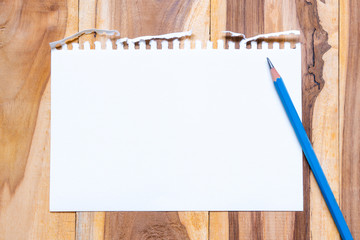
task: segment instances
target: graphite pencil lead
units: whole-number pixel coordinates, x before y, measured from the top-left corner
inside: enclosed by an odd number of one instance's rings
[[[279,78],[281,78],[279,74],[275,68],[274,67],[272,63],[268,57],[267,60],[270,70],[271,75],[274,82],[277,82],[275,81]]]
[[[268,57],[267,60],[267,61],[270,69],[274,68],[273,64],[272,63]]]

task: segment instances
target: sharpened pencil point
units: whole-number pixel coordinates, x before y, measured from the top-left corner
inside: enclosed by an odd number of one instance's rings
[[[274,82],[277,82],[275,81],[279,78],[281,78],[278,72],[277,72],[269,58],[267,58],[267,60],[270,70],[271,75]]]
[[[267,61],[270,69],[274,68],[273,64],[272,63],[268,57],[267,60]]]

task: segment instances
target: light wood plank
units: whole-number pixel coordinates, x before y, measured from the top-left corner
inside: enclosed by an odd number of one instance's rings
[[[323,129],[324,124],[318,121],[314,123],[314,119],[317,118],[327,111],[332,112],[334,106],[327,106],[322,103],[325,100],[318,96],[320,95],[327,83],[324,77],[324,62],[323,57],[331,47],[328,42],[328,32],[324,28],[319,17],[320,1],[309,1],[311,2],[296,1],[299,24],[303,34],[301,38],[302,42],[302,51],[303,61],[302,66],[303,84],[303,124],[311,141],[314,143],[314,139],[320,139],[325,142],[316,141],[315,152],[325,146],[329,146],[329,143],[333,144],[332,140],[325,140],[326,136],[322,136],[318,129]],[[300,231],[295,228],[295,233],[298,238],[310,238],[313,233],[316,235],[317,224],[321,221],[326,222],[322,217],[316,219],[317,215],[312,219],[315,215],[310,211],[315,210],[316,212],[320,208],[314,206],[311,208],[311,204],[318,204],[317,200],[321,197],[313,193],[315,192],[309,190],[317,187],[312,179],[310,184],[310,172],[308,164],[304,162],[304,186],[305,212],[296,215],[295,223],[299,224],[302,219],[302,223],[307,225]],[[337,126],[332,126],[330,131],[336,131]],[[327,63],[332,64],[331,56]],[[327,90],[333,91],[333,85]],[[311,225],[311,221],[315,221],[315,225]],[[329,81],[336,81],[336,79],[329,79]],[[320,103],[314,108],[318,100]],[[335,8],[332,4],[331,11]],[[336,122],[336,118],[331,120]]]
[[[209,212],[210,216],[209,221],[209,240],[225,240],[229,239],[229,223],[228,212]]]
[[[227,30],[226,21],[227,1],[217,0],[211,0],[211,17],[210,15],[211,21],[211,35],[211,39],[210,39],[213,43],[214,44],[214,48],[217,48],[217,41],[220,40],[224,40],[225,42],[225,34],[221,32]]]
[[[101,212],[76,212],[76,240],[89,239],[104,239],[105,213]],[[94,28],[103,29],[108,29],[109,24],[106,25],[108,17],[104,17],[103,14],[106,13],[106,6],[100,3],[101,6],[98,5],[98,1],[94,0],[79,0],[79,31],[86,29]],[[95,35],[84,35],[79,38],[80,45],[85,43],[83,42],[90,42],[92,48],[94,48],[93,42],[97,40],[102,40],[106,39],[106,36],[101,37],[103,38],[95,37]],[[97,16],[98,11],[97,7],[99,6],[100,12],[99,10],[100,16]],[[96,23],[99,18],[99,25]]]
[[[185,227],[190,240],[208,240],[209,238],[208,234],[209,230],[209,212],[202,211],[204,212],[178,212],[179,217],[181,222]]]
[[[265,7],[264,5],[265,10],[264,11],[265,17],[264,22],[265,20],[264,32],[266,33],[291,30],[300,28],[296,14],[296,2],[292,0],[293,1],[283,0],[265,0]],[[289,37],[286,38],[289,39]]]
[[[217,40],[223,40],[225,43],[225,35],[221,32],[227,30],[226,25],[226,21],[227,1],[215,0],[211,0],[211,17],[210,15],[211,21],[211,26],[210,39],[213,43],[213,48],[218,48]],[[229,221],[228,212],[209,212],[209,240],[225,240],[229,239]]]
[[[360,239],[360,161],[360,99],[359,88],[360,76],[359,72],[360,66],[359,54],[360,44],[360,24],[358,20],[360,16],[360,6],[359,1],[349,0],[340,0],[340,68],[340,115],[341,129],[340,127],[341,157],[341,206],[345,219],[348,223],[350,230],[353,235],[354,239]]]
[[[184,24],[182,28],[182,31],[192,30],[193,34],[191,37],[192,40],[201,40],[203,44],[210,40],[210,0],[197,0],[188,5],[192,6],[191,7],[188,15],[185,19]]]
[[[35,1],[5,1],[0,4],[0,47],[0,97],[0,130],[1,134],[0,153],[0,239],[75,239],[75,213],[49,213],[49,160],[50,138],[50,49],[48,43],[62,38],[66,32],[77,28],[77,1]]]
[[[67,22],[64,37],[69,36],[79,31],[79,0],[67,0]]]
[[[325,31],[329,34],[330,38],[331,49],[324,54],[324,78],[326,82],[325,86],[319,95],[316,101],[312,118],[312,133],[315,151],[316,151],[320,160],[323,164],[326,174],[329,176],[332,184],[335,188],[335,195],[339,196],[339,167],[338,150],[337,146],[338,142],[338,128],[337,107],[338,84],[337,71],[338,27],[337,23],[338,7],[337,1],[327,1],[326,4],[318,2],[318,10],[319,18]],[[337,236],[337,232],[332,219],[314,178],[311,176],[310,204],[311,218],[310,224],[311,228],[311,237],[315,239],[326,238],[330,236]],[[274,28],[274,31],[280,31],[292,29],[297,29],[297,19],[290,16],[295,16],[296,12],[295,2],[287,1],[265,1],[269,4],[264,10],[269,13],[266,19],[266,32],[271,32],[268,28]],[[288,231],[286,236],[291,237]],[[274,10],[275,5],[279,11]]]
[[[338,36],[338,0],[330,0],[325,2],[318,1],[318,11],[321,24],[324,30],[328,35],[328,42],[331,47],[323,56],[324,65],[323,70],[323,76],[325,83],[323,88],[317,98],[314,108],[312,127],[312,134],[313,146],[325,174],[336,199],[339,201],[340,197],[340,171],[339,150],[338,146],[339,142],[338,105]],[[311,215],[310,230],[312,239],[340,239],[338,231],[321,193],[313,174],[311,174],[310,182],[311,186],[310,197]]]
[[[96,23],[96,13],[97,1],[95,0],[79,0],[79,19],[78,23],[79,27],[79,31],[92,28],[97,28]],[[84,35],[79,38],[79,42],[81,46],[85,41],[89,41],[91,45],[93,49],[93,44],[95,40],[95,38],[91,35]]]
[[[105,212],[77,212],[76,227],[76,239],[78,240],[99,239],[104,239],[104,230],[105,216]]]

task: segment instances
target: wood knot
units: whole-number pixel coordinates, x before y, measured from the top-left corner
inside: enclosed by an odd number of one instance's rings
[[[55,4],[50,5],[49,10],[52,11],[58,11],[59,9],[59,5],[55,3]]]
[[[165,240],[189,240],[185,227],[183,225],[176,223],[173,223],[169,224],[159,224],[153,225],[144,230],[141,235],[140,239],[143,240],[160,240],[158,239]]]

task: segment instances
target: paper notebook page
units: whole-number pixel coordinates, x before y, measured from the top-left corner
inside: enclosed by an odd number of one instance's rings
[[[144,51],[136,50],[108,51],[104,50],[52,51],[51,106],[51,146],[50,211],[59,211],[243,211],[261,210],[266,211],[298,211],[303,209],[302,168],[302,155],[300,146],[271,80],[265,57],[270,58],[282,76],[298,112],[301,117],[301,62],[299,45],[298,49],[262,50],[192,50]]]

